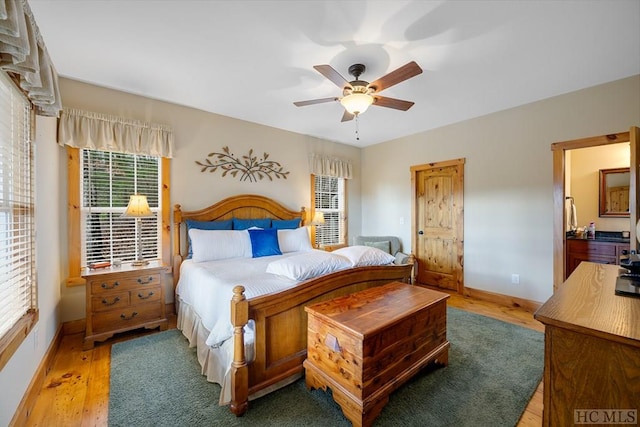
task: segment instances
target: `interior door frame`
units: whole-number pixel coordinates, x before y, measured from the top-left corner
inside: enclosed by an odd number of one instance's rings
[[[638,139],[640,135],[640,129],[632,126],[629,131],[619,133],[552,143],[551,148],[553,155],[553,187],[554,209],[553,244],[553,284],[554,292],[564,281],[566,265],[565,228],[566,219],[565,204],[565,180],[566,172],[565,167],[566,151],[570,150],[628,142],[630,143],[630,203],[629,207],[630,219],[630,248],[638,250],[638,242],[636,236],[636,226],[639,216],[638,208],[640,202],[638,192],[640,185],[640,172],[638,168],[640,161],[638,149]]]
[[[416,212],[417,210],[417,176],[419,172],[430,169],[454,166],[459,166],[460,179],[462,180],[462,187],[460,197],[455,209],[456,221],[456,236],[457,234],[456,248],[458,256],[456,262],[457,275],[456,288],[458,294],[464,295],[464,210],[463,206],[464,198],[464,171],[465,157],[456,159],[425,164],[413,166],[410,167],[411,176],[412,202],[411,212],[412,228],[412,236],[411,240],[412,254],[417,257],[417,250],[418,220]],[[416,266],[420,265],[416,261]],[[416,272],[413,277],[417,277]]]

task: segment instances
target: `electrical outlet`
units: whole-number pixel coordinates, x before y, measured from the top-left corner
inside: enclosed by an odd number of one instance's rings
[[[514,284],[519,284],[520,280],[519,274],[512,274],[511,277],[511,283]]]
[[[404,225],[405,223],[405,219],[404,217],[400,217],[399,219],[399,223],[400,225]]]

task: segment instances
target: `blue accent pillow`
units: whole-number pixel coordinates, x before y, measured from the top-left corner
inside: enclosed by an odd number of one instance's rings
[[[271,218],[255,219],[243,219],[233,218],[233,230],[243,230],[248,229],[252,227],[263,228],[271,228]]]
[[[277,229],[295,229],[300,227],[301,219],[299,218],[295,218],[297,219],[287,220],[272,220],[272,228]]]
[[[263,230],[253,229],[247,230],[249,234],[251,242],[253,258],[275,255],[281,255],[282,253],[279,247],[277,229],[272,228]]]
[[[206,221],[199,221],[187,219],[185,222],[187,227],[187,234],[189,249],[187,259],[191,259],[193,254],[192,250],[191,239],[189,235],[188,231],[193,228],[197,229],[210,230],[232,230],[232,220]]]

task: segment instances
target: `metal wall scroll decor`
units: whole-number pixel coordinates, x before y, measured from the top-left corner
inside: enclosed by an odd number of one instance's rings
[[[228,146],[224,146],[221,152],[213,152],[208,154],[207,158],[203,162],[195,161],[195,163],[201,167],[201,172],[208,172],[212,173],[221,168],[223,177],[230,175],[234,177],[239,177],[239,181],[245,181],[256,182],[266,177],[272,182],[274,177],[278,179],[287,179],[288,171],[284,171],[282,166],[278,161],[268,160],[269,154],[265,152],[261,159],[253,154],[253,149],[249,150],[248,154],[237,158],[234,154],[230,152]]]

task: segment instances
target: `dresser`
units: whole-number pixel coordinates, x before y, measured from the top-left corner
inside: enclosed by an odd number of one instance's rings
[[[587,239],[566,239],[566,278],[570,275],[582,261],[607,264],[619,264],[619,260],[624,250],[628,251],[630,247],[629,243],[618,242]]]
[[[447,294],[399,282],[392,283],[312,305],[305,308],[308,315],[308,338],[307,358],[304,363],[307,388],[331,388],[334,400],[340,405],[345,416],[356,426],[370,426],[389,400],[389,395],[429,363],[447,365],[449,344],[446,335],[446,304]]]
[[[167,320],[165,312],[165,302],[163,286],[163,275],[169,272],[169,268],[156,261],[138,268],[126,263],[119,267],[112,267],[104,269],[86,270],[82,276],[86,281],[86,331],[83,345],[83,349],[91,349],[96,341],[103,341],[118,333],[138,328],[153,328],[158,327],[162,330],[167,330]]]
[[[615,285],[620,266],[582,262],[547,302],[536,311],[534,317],[545,325],[545,357],[543,426],[563,426],[586,421],[590,424],[609,424],[613,421],[633,421],[632,426],[637,424],[640,411],[640,298],[615,295]]]

